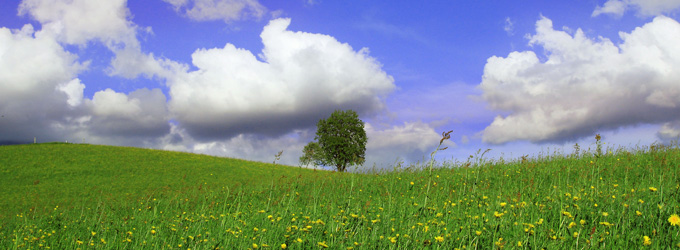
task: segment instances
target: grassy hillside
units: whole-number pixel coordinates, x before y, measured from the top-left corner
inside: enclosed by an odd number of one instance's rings
[[[431,171],[420,168],[398,169],[389,172],[365,174],[346,174],[261,165],[228,159],[125,148],[101,147],[113,152],[105,156],[91,157],[94,146],[80,145],[57,145],[40,153],[29,153],[50,145],[0,147],[2,155],[12,152],[11,160],[3,160],[2,181],[10,181],[16,190],[33,190],[44,183],[62,191],[44,189],[23,193],[27,201],[22,210],[3,220],[0,226],[0,248],[9,249],[199,249],[540,249],[680,249],[680,150],[676,147],[653,146],[632,151],[581,152],[570,156],[549,155],[509,162],[474,159],[463,163],[444,163]],[[58,192],[72,200],[89,200],[38,212],[29,210],[31,199],[56,203],[64,199],[42,195],[38,192]],[[15,202],[5,197],[24,198],[3,190],[2,204]],[[77,155],[54,153],[71,147],[81,148]],[[37,158],[29,163],[5,167],[3,163],[28,162],[27,158]],[[164,166],[166,171],[157,170],[158,166]],[[240,172],[238,181],[231,181]],[[228,186],[223,183],[242,183]],[[103,192],[107,198],[98,198]]]
[[[7,146],[0,146],[0,182],[3,186],[0,190],[0,219],[4,219],[17,213],[29,209],[45,210],[56,207],[76,207],[104,200],[123,202],[151,196],[176,196],[183,192],[191,192],[199,189],[214,190],[237,187],[246,184],[252,187],[263,183],[268,184],[274,179],[284,176],[308,175],[312,170],[294,167],[177,152],[135,148],[78,144],[48,143]]]

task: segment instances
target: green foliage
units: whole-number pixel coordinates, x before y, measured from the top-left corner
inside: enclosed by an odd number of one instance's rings
[[[303,149],[303,155],[300,157],[299,161],[301,165],[307,165],[312,164],[316,166],[319,166],[324,164],[324,153],[320,146],[319,146],[318,142],[313,141],[313,142],[308,143]]]
[[[303,157],[301,157],[301,163],[306,164],[311,162],[320,165],[334,166],[340,172],[344,172],[348,166],[364,164],[365,159],[365,155],[367,139],[363,121],[360,120],[357,113],[351,110],[342,111],[336,110],[329,118],[320,120],[317,124],[316,142],[312,142],[305,147]]]

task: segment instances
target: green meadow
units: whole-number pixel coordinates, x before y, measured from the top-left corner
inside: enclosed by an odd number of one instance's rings
[[[554,153],[523,157],[516,160],[486,160],[478,155],[463,161],[429,163],[407,166],[398,165],[389,170],[360,173],[339,173],[202,155],[134,148],[62,143],[0,146],[0,249],[382,249],[679,249],[680,244],[680,149],[676,146],[653,145],[631,149],[602,149],[597,141],[597,150],[582,150],[570,155]]]

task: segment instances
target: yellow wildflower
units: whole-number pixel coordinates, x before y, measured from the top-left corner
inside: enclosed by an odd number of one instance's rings
[[[324,248],[328,248],[329,247],[326,243],[325,241],[321,242],[318,242],[318,245]]]
[[[643,245],[646,246],[650,245],[652,244],[651,240],[648,236],[644,235],[646,236],[643,236]]]
[[[680,225],[680,216],[676,215],[678,214],[675,214],[671,215],[668,219],[669,223],[673,226],[677,226]]]
[[[608,227],[612,226],[614,225],[608,222],[601,222],[598,224],[604,225]]]

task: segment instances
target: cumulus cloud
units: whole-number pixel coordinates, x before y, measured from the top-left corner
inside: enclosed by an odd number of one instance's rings
[[[197,21],[205,21],[222,20],[227,23],[251,17],[259,19],[267,12],[267,9],[256,0],[163,0],[173,6],[177,12],[182,14],[191,19]]]
[[[619,17],[623,15],[625,11],[632,8],[641,16],[654,16],[662,14],[667,14],[677,10],[680,6],[680,0],[609,0],[602,6],[597,6],[591,15],[594,17],[603,14],[610,14]]]
[[[92,41],[101,42],[115,54],[106,73],[115,76],[119,76],[132,79],[141,75],[150,78],[156,76],[165,78],[177,71],[182,69],[182,65],[167,59],[157,58],[150,54],[144,53],[137,38],[138,31],[148,32],[150,28],[142,29],[129,20],[132,16],[126,5],[127,0],[96,1],[80,0],[23,0],[19,6],[19,15],[28,15],[42,24],[42,32],[53,36],[60,42],[85,47]]]
[[[67,102],[72,108],[78,106],[82,103],[83,97],[83,91],[86,86],[79,81],[81,80],[76,78],[64,84],[60,84],[57,89],[65,93],[68,97]]]
[[[81,0],[23,0],[19,6],[19,15],[28,15],[43,24],[43,30],[54,33],[58,40],[70,44],[85,45],[91,40],[98,39],[110,46],[119,43],[132,43],[136,42],[136,26],[131,21],[127,20],[130,14],[126,6],[126,0],[95,1]]]
[[[128,95],[115,92],[109,89],[95,93],[93,100],[85,99],[82,95],[86,85],[76,76],[87,68],[88,62],[82,63],[78,61],[78,56],[65,51],[51,31],[34,31],[32,25],[26,25],[20,30],[11,31],[5,28],[0,28],[0,100],[1,127],[3,132],[0,136],[0,143],[30,142],[35,136],[41,141],[67,140],[74,137],[83,138],[101,137],[99,141],[112,143],[102,137],[132,136],[147,137],[159,136],[169,132],[168,115],[165,95],[158,89],[151,90],[143,89],[137,90]]]
[[[87,100],[88,105],[91,109],[91,119],[87,125],[92,134],[123,136],[155,137],[164,135],[171,131],[168,122],[168,114],[166,106],[166,98],[160,89],[155,89],[151,90],[143,88],[134,91],[127,95],[123,93],[119,93],[109,89],[102,91],[96,92],[91,100]]]
[[[35,32],[31,25],[26,25],[20,30],[10,30],[6,28],[0,28],[0,73],[0,113],[3,117],[0,121],[0,142],[23,142],[32,141],[33,137],[56,139],[58,132],[59,123],[65,122],[64,117],[73,112],[70,107],[76,106],[80,103],[79,99],[82,95],[82,87],[76,75],[87,67],[87,63],[79,63],[77,56],[65,51],[54,38],[42,32]]]
[[[179,75],[167,81],[170,88],[170,110],[191,135],[199,139],[226,138],[244,133],[261,134],[276,136],[298,129],[310,127],[336,109],[352,109],[363,115],[371,115],[384,109],[383,97],[394,88],[393,79],[382,70],[380,64],[368,54],[367,48],[355,51],[347,44],[341,43],[331,36],[288,31],[289,19],[278,19],[270,22],[261,34],[264,47],[259,59],[249,51],[227,44],[224,48],[198,49],[192,56],[192,63],[199,69]]]
[[[157,77],[163,79],[167,79],[172,77],[178,72],[183,72],[187,70],[187,66],[185,65],[166,58],[158,58],[153,55],[153,53],[142,53],[140,46],[133,46],[120,49],[114,49],[115,56],[111,61],[107,73],[112,76],[120,76],[125,78],[132,79],[142,76],[149,78]]]
[[[621,17],[624,13],[627,7],[627,3],[617,0],[608,0],[603,6],[599,6],[593,11],[592,15],[593,17],[598,16],[602,14],[610,14],[619,17]]]
[[[406,122],[400,126],[398,125],[380,129],[375,127],[368,123],[365,126],[368,139],[367,145],[366,158],[367,168],[370,164],[375,163],[379,164],[384,163],[393,163],[398,160],[402,160],[408,163],[415,163],[415,162],[429,159],[429,154],[435,149],[441,138],[441,133],[438,133],[428,124],[420,122]],[[452,147],[456,145],[449,140],[441,147]]]
[[[509,115],[496,117],[490,125],[484,129],[482,139],[489,143],[503,143],[518,140],[528,140],[534,142],[569,140],[591,135],[601,130],[614,129],[642,124],[655,124],[675,121],[680,115],[680,72],[674,69],[680,68],[680,23],[670,18],[661,16],[629,33],[619,33],[623,42],[619,45],[613,44],[610,40],[600,37],[596,39],[589,38],[579,29],[572,35],[566,32],[553,29],[551,20],[543,16],[536,24],[536,34],[530,37],[529,44],[543,48],[545,59],[541,60],[533,51],[513,52],[504,58],[495,56],[488,59],[479,88],[483,91],[482,97],[492,109],[503,111]]]

